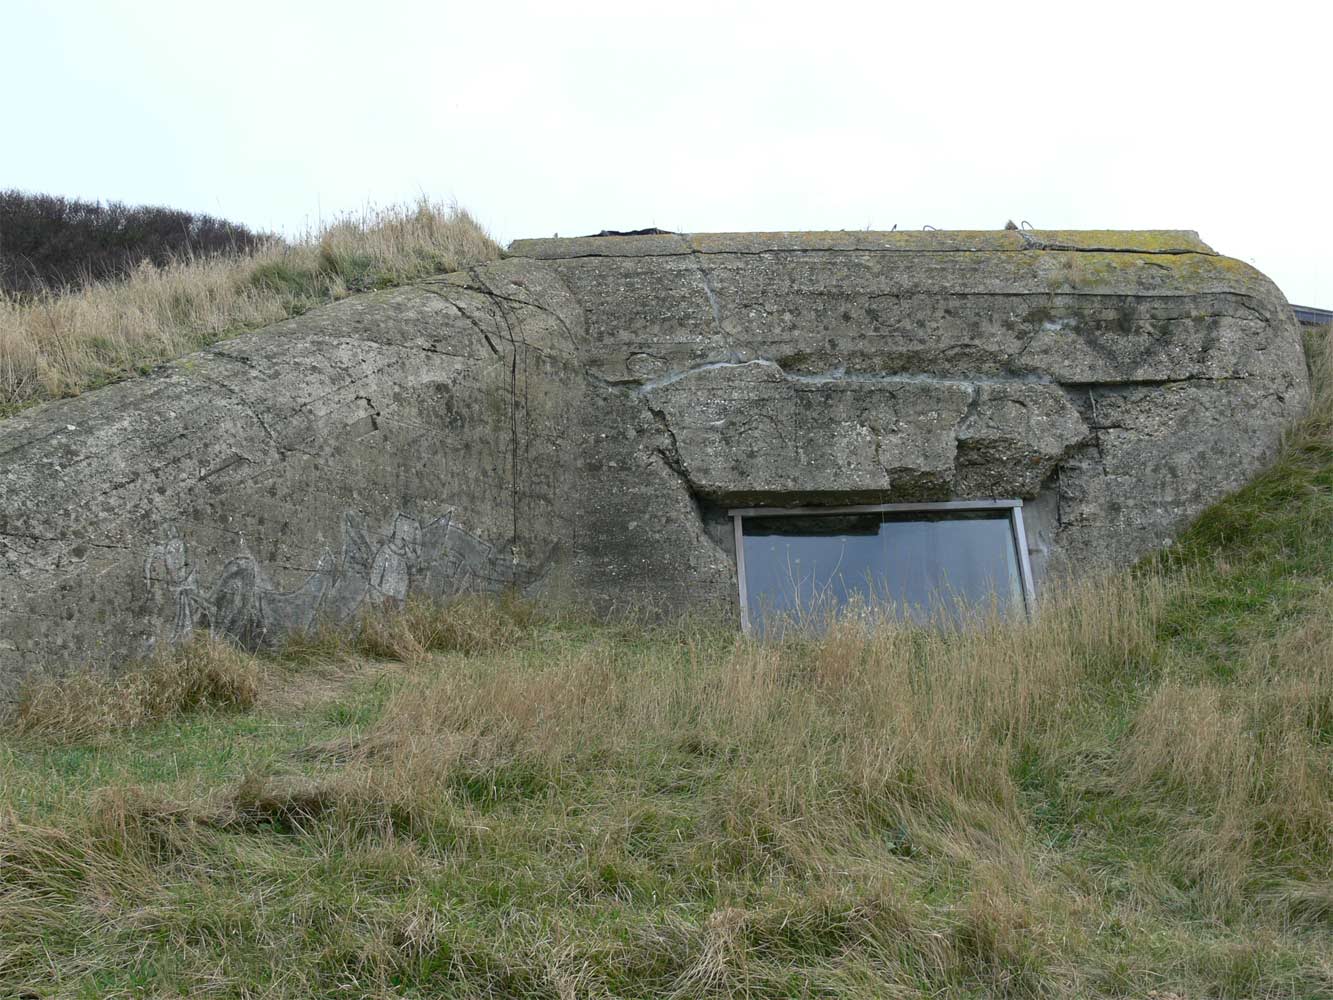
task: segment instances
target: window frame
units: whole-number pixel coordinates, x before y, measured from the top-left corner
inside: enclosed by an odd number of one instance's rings
[[[784,507],[750,507],[729,509],[728,514],[733,520],[738,588],[742,631],[747,635],[752,635],[745,570],[743,520],[747,518],[786,516],[791,517],[867,513],[901,513],[955,511],[1008,510],[1008,520],[1012,539],[1015,545],[1025,614],[1030,619],[1035,609],[1035,593],[1022,512],[1023,502],[1018,499],[987,499],[909,503],[900,503],[830,506]]]

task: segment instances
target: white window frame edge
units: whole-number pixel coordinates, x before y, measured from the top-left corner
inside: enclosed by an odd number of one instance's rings
[[[751,634],[745,568],[742,520],[747,517],[786,516],[817,516],[856,513],[960,511],[1008,509],[1010,528],[1016,546],[1025,613],[1030,619],[1035,611],[1036,599],[1022,510],[1023,501],[1015,499],[976,500],[834,506],[780,507],[754,507],[729,509],[728,514],[733,519],[738,587],[742,632],[747,635]]]

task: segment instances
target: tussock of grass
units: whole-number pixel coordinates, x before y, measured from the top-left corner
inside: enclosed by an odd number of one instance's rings
[[[115,678],[94,670],[65,678],[31,680],[21,688],[9,725],[16,734],[69,742],[87,740],[195,711],[240,711],[254,706],[258,692],[258,671],[254,660],[225,642],[203,638],[129,669]]]
[[[466,212],[424,200],[415,205],[370,211],[340,221],[293,244],[274,240],[247,254],[181,259],[161,268],[146,264],[122,281],[101,282],[70,291],[57,290],[23,301],[0,295],[0,417],[33,402],[70,395],[122,377],[226,337],[267,325],[358,291],[395,285],[499,257],[500,249]]]
[[[188,716],[121,730],[93,753],[31,732],[0,752],[8,809],[0,815],[0,983],[62,995],[589,997],[1142,997],[1309,997],[1333,995],[1328,946],[1333,899],[1333,544],[1325,513],[1333,490],[1333,437],[1320,407],[1271,472],[1203,518],[1168,560],[1050,597],[1033,623],[994,621],[947,633],[841,623],[825,637],[762,644],[704,625],[644,631],[537,617],[521,605],[472,600],[450,610],[416,605],[349,635],[307,638],[280,661],[288,672],[327,658],[392,657],[402,665],[348,686],[333,703],[267,719],[262,704],[191,730]],[[160,761],[180,753],[196,763],[173,775]]]
[[[464,595],[443,606],[413,597],[401,609],[367,611],[351,626],[325,623],[306,633],[295,633],[285,637],[278,655],[289,660],[356,658],[416,663],[434,654],[449,653],[472,654],[505,650],[521,642],[544,617],[536,606],[508,594],[498,598]]]

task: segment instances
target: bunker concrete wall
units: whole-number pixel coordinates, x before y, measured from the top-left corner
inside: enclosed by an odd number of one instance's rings
[[[585,312],[587,376],[616,414],[607,427],[648,427],[632,441],[619,436],[593,453],[618,453],[597,486],[607,527],[635,521],[643,533],[633,543],[648,569],[625,584],[645,600],[675,606],[734,592],[734,568],[725,531],[697,540],[694,524],[661,499],[639,496],[645,455],[675,474],[680,488],[706,511],[761,504],[869,503],[1000,497],[1024,499],[1034,567],[1043,575],[1130,561],[1167,543],[1192,517],[1245,482],[1274,456],[1283,430],[1308,403],[1308,381],[1297,328],[1282,294],[1259,271],[1214,253],[1192,233],[749,234],[521,241],[512,249],[552,266]]]
[[[514,261],[420,285],[355,298],[172,362],[151,375],[29,411],[0,425],[0,690],[30,671],[134,658],[204,627],[254,646],[323,618],[348,619],[370,605],[399,601],[411,590],[437,595],[529,584],[562,559],[574,541],[576,512],[567,468],[573,462],[583,381],[574,344],[580,311],[545,267]]]
[[[151,375],[0,421],[0,689],[29,671],[137,656],[203,627],[253,645],[326,617],[345,618],[406,596],[509,587],[611,606],[650,605],[666,613],[735,605],[735,566],[725,514],[728,506],[1022,497],[1037,571],[1056,574],[1134,558],[1164,544],[1191,518],[1262,468],[1309,397],[1298,332],[1282,294],[1253,268],[1215,254],[1192,233],[748,234],[519,241],[511,259],[416,286],[352,299],[173,362]]]

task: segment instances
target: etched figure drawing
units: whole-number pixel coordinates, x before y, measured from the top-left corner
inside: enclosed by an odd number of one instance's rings
[[[152,580],[155,567],[160,564],[162,568],[162,574],[159,578],[170,592],[174,615],[172,627],[173,640],[178,641],[188,636],[193,629],[198,600],[196,575],[194,568],[189,564],[186,546],[175,525],[165,525],[161,531],[159,542],[150,548],[145,560],[144,572],[145,580]]]
[[[395,518],[392,534],[388,540],[381,545],[372,562],[370,577],[370,601],[378,607],[401,605],[408,593],[410,571],[418,563],[421,531],[419,523],[413,518],[400,514]]]
[[[449,512],[423,526],[417,518],[398,512],[381,532],[370,530],[362,513],[349,510],[343,514],[341,555],[325,550],[313,571],[299,587],[285,592],[275,587],[257,560],[246,551],[227,561],[208,597],[201,592],[196,568],[190,561],[188,547],[176,526],[167,524],[145,557],[144,578],[151,590],[165,591],[171,616],[167,632],[172,643],[185,640],[197,629],[231,638],[249,649],[265,645],[284,632],[307,629],[322,619],[345,623],[365,605],[380,609],[400,607],[412,592],[443,600],[469,590],[493,588],[503,581],[505,568],[495,561],[493,546],[458,525]]]

